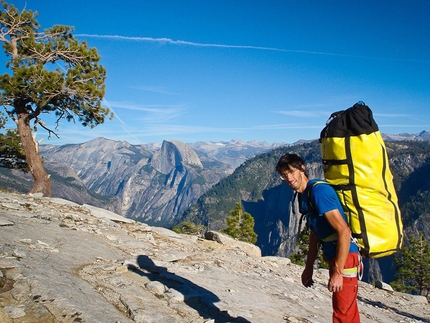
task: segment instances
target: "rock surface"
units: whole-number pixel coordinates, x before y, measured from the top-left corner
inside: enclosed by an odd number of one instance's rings
[[[193,236],[179,235],[169,230],[126,219],[112,213],[59,199],[52,199],[35,196],[0,193],[0,322],[10,323],[43,322],[171,322],[175,323],[232,322],[274,323],[281,322],[331,322],[331,296],[326,287],[327,271],[317,269],[314,287],[306,289],[300,283],[301,267],[290,263],[289,259],[277,257],[259,257],[254,247],[216,235],[217,239],[207,240]],[[376,322],[430,322],[430,307],[425,298],[379,289],[365,283],[360,283],[359,306],[363,323]]]
[[[159,151],[155,152],[151,160],[151,165],[160,172],[165,174],[170,173],[173,169],[182,167],[187,164],[197,166],[195,167],[204,168],[196,152],[184,143],[178,141],[172,140],[174,141],[163,141],[162,147]]]

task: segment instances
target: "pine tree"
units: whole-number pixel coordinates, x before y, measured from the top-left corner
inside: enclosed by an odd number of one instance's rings
[[[254,219],[250,213],[244,211],[242,207],[241,203],[237,202],[235,209],[230,211],[230,215],[226,219],[227,225],[227,229],[222,229],[221,232],[225,233],[241,241],[249,242],[255,244],[257,240],[257,235],[254,231],[254,227],[255,223]]]
[[[0,167],[4,167],[12,169],[19,169],[25,172],[28,172],[28,168],[20,139],[16,129],[7,129],[6,134],[0,134]]]
[[[396,276],[396,280],[391,283],[393,288],[400,291],[416,293],[423,296],[430,297],[430,244],[426,241],[422,232],[419,232],[418,238],[413,236],[410,238],[408,246],[404,246],[394,259],[397,267]]]
[[[109,110],[101,105],[105,90],[106,69],[99,64],[100,57],[95,48],[88,48],[86,41],[79,43],[72,35],[73,27],[58,25],[41,31],[41,27],[36,19],[37,13],[23,9],[20,13],[13,5],[0,0],[1,7],[0,16],[0,41],[7,57],[6,67],[10,72],[0,75],[0,105],[3,106],[9,117],[16,123],[18,132],[29,169],[33,177],[34,183],[30,193],[42,193],[46,196],[51,196],[51,184],[50,179],[43,166],[36,137],[38,127],[47,130],[49,135],[59,136],[55,131],[61,120],[78,121],[84,126],[94,127],[104,122],[106,116],[113,117]],[[42,121],[42,116],[51,113],[56,114],[55,128]]]
[[[5,133],[0,133],[0,167],[10,168],[23,170],[24,172],[28,172],[28,166],[25,159],[25,155],[23,151],[21,142],[18,134],[16,129],[7,129]],[[4,129],[7,121],[7,117],[0,111],[0,129]]]

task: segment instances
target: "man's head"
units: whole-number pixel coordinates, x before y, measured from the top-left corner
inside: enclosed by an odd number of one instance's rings
[[[295,154],[291,154],[287,153],[281,157],[276,166],[276,170],[280,175],[282,180],[283,180],[294,190],[300,193],[304,191],[308,178],[306,172],[306,168],[304,162],[302,158]]]

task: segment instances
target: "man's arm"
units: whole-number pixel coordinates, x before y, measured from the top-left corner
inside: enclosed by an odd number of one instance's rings
[[[344,266],[347,259],[350,246],[350,240],[351,232],[346,222],[342,216],[338,209],[334,209],[325,213],[325,217],[337,233],[338,237],[337,248],[337,252],[334,261],[334,268],[332,268],[332,272],[329,283],[328,289],[332,292],[336,292],[341,290],[343,286],[343,276]]]
[[[313,283],[314,283],[312,278],[313,274],[313,269],[314,263],[318,254],[318,238],[311,230],[309,240],[309,244],[307,256],[305,268],[302,274],[302,283],[305,287],[309,287],[313,285]]]

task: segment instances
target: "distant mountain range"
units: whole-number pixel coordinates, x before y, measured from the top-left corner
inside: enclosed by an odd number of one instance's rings
[[[229,165],[234,169],[244,162],[246,160],[258,154],[275,148],[281,146],[288,145],[285,143],[274,143],[270,144],[266,142],[252,141],[246,142],[238,139],[227,142],[220,141],[218,142],[206,142],[200,141],[193,143],[187,143],[187,145],[195,151],[204,164],[205,161],[211,162],[216,161]],[[142,144],[149,151],[154,152],[160,149],[162,145],[161,143]]]
[[[430,139],[430,132],[424,130],[417,134],[409,134],[405,133],[399,134],[382,134],[383,139],[386,141],[429,141]]]

